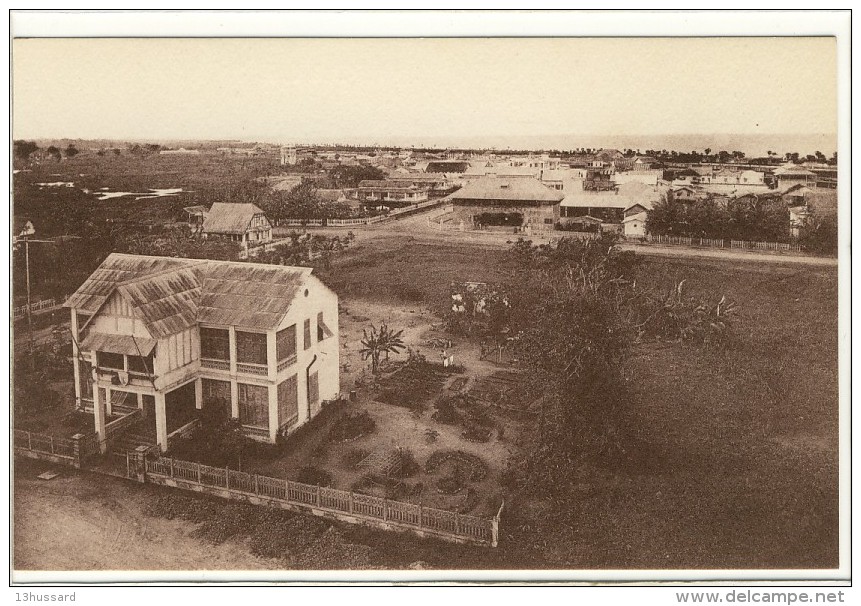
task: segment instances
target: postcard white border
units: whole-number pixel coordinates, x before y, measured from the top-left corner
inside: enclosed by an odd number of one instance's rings
[[[703,36],[837,36],[838,67],[838,150],[841,158],[850,158],[850,100],[851,22],[846,12],[693,12],[536,12],[530,11],[508,12],[270,12],[248,11],[214,12],[155,11],[144,12],[116,11],[13,12],[7,16],[13,37],[385,37],[558,36],[562,37]],[[849,578],[849,535],[850,445],[849,408],[850,378],[849,355],[850,321],[849,307],[850,262],[848,246],[851,232],[848,212],[851,183],[849,173],[842,173],[839,193],[841,249],[839,259],[840,480],[840,568],[832,570],[704,570],[500,571],[378,571],[204,572],[38,572],[16,571],[12,578],[14,583],[26,583],[255,582],[452,582],[483,581],[509,583],[518,581],[591,583],[676,581],[693,583],[734,581],[752,585],[759,581],[790,582],[834,581]]]

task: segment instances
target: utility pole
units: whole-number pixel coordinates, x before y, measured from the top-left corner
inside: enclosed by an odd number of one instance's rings
[[[42,239],[44,240],[31,239],[36,232],[32,225],[28,222],[24,228],[14,239],[15,245],[23,241],[25,252],[26,294],[26,313],[28,336],[29,355],[31,370],[35,370],[35,344],[32,320],[31,297],[31,282],[29,258],[29,243],[38,243],[57,244],[57,239]]]
[[[28,329],[29,354],[31,371],[35,371],[35,352],[33,331],[32,324],[31,297],[29,261],[29,239],[26,235],[23,239],[25,246],[26,287],[26,314]]]

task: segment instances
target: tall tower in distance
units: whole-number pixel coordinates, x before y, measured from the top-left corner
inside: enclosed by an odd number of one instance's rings
[[[298,156],[297,153],[297,149],[295,145],[282,145],[280,151],[280,165],[296,165]]]

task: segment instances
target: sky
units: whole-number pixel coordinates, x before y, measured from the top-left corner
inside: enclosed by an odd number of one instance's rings
[[[775,134],[798,133],[832,134],[837,132],[836,40],[825,38],[403,39],[16,39],[13,43],[13,138],[202,139],[236,139],[277,143],[402,142],[411,138],[433,138],[457,143],[475,137],[536,137],[565,134],[592,135]]]

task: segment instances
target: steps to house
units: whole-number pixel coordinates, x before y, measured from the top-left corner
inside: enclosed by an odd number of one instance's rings
[[[150,421],[144,419],[131,426],[114,440],[110,448],[112,453],[119,457],[125,458],[127,451],[134,451],[140,446],[145,446],[149,448],[155,448],[157,441],[156,432],[154,424]]]

